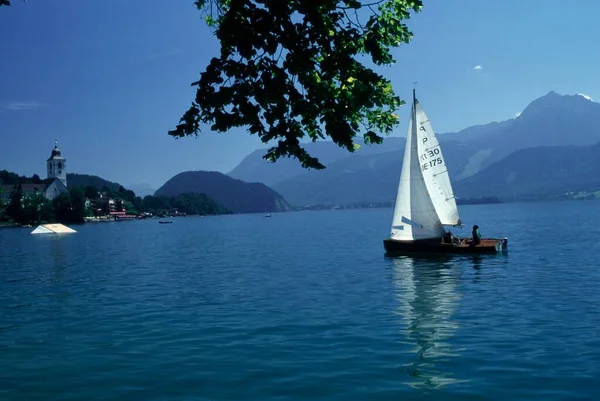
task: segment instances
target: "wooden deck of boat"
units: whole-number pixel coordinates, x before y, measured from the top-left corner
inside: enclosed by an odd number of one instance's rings
[[[430,240],[403,241],[390,239],[384,240],[384,247],[387,253],[411,253],[415,252],[420,253],[447,253],[470,254],[481,254],[502,252],[507,250],[507,239],[486,238],[481,240],[480,245],[472,246],[470,237],[466,238],[465,237],[459,238],[455,237],[452,243],[447,242],[440,238],[439,240],[434,239]]]
[[[480,244],[473,246],[476,247],[495,247],[495,246],[498,241],[497,239],[482,239],[480,243]],[[452,244],[452,246],[457,247],[472,247],[470,237],[468,241],[461,241],[460,243],[456,243]],[[443,245],[449,245],[451,244],[443,243]],[[461,240],[463,239],[462,237]]]

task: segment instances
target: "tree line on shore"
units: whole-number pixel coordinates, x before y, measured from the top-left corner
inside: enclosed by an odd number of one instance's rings
[[[85,217],[109,215],[111,209],[115,211],[123,211],[131,215],[139,215],[143,213],[158,214],[177,212],[189,215],[205,215],[228,214],[232,212],[204,194],[187,193],[174,197],[159,196],[157,197],[149,195],[143,198],[136,196],[134,192],[121,186],[116,190],[105,186],[100,189],[90,185],[83,187],[75,187],[51,200],[47,199],[43,192],[23,194],[22,182],[13,183],[13,187],[7,202],[3,202],[0,195],[0,221],[18,224],[37,224],[56,221],[71,224],[84,222]]]

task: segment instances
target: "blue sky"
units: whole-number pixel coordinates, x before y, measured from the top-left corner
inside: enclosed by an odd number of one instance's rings
[[[13,6],[0,8],[0,55],[0,168],[24,174],[44,174],[46,161],[56,137],[68,163],[69,172],[96,174],[124,184],[150,183],[156,188],[173,175],[185,170],[204,170],[229,171],[248,153],[265,145],[242,130],[221,134],[204,131],[200,138],[173,139],[166,132],[175,126],[195,95],[191,84],[220,47],[190,0],[116,0],[94,1],[68,0],[13,0]],[[594,98],[600,98],[600,48],[597,44],[600,29],[595,17],[600,14],[600,1],[586,0],[569,7],[556,0],[508,0],[502,1],[424,0],[424,10],[407,22],[415,35],[412,42],[396,50],[397,65],[383,70],[393,81],[396,92],[403,98],[409,99],[413,81],[418,81],[418,95],[437,132],[455,131],[472,125],[510,119],[531,101],[552,90],[562,94],[584,93]],[[406,105],[400,112],[402,123],[394,135],[404,135],[409,111]]]

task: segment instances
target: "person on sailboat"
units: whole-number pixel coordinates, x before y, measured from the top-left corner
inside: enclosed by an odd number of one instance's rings
[[[450,244],[454,244],[452,243],[456,242],[456,237],[454,237],[454,236],[450,230],[447,231],[444,237],[444,242]]]
[[[481,243],[481,234],[480,234],[478,225],[474,225],[473,228],[472,235],[472,239],[471,246],[475,246]]]

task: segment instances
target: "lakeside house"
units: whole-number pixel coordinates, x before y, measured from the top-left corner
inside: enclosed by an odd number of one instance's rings
[[[61,194],[68,192],[67,184],[66,161],[57,145],[57,140],[50,156],[46,161],[47,171],[47,178],[46,182],[30,184],[21,184],[22,194],[23,198],[37,194],[43,194],[47,199],[52,200]],[[10,196],[15,187],[14,185],[0,185],[0,197],[6,205],[10,200]]]
[[[34,175],[33,181],[40,181],[33,183],[25,183],[19,184],[22,192],[22,200],[28,197],[41,194],[47,199],[51,201],[65,193],[69,193],[69,189],[67,185],[67,161],[58,147],[56,139],[50,157],[46,160],[47,178],[43,180]],[[106,191],[98,191],[94,199],[86,198],[85,207],[90,215],[96,217],[102,217],[112,221],[119,220],[131,220],[136,218],[153,216],[149,213],[144,213],[140,216],[129,214],[126,208],[127,202],[120,198],[112,198]],[[11,200],[11,195],[18,186],[13,184],[0,184],[0,204],[4,206],[0,208],[0,212],[7,207]],[[181,215],[175,210],[171,210],[169,215]]]

